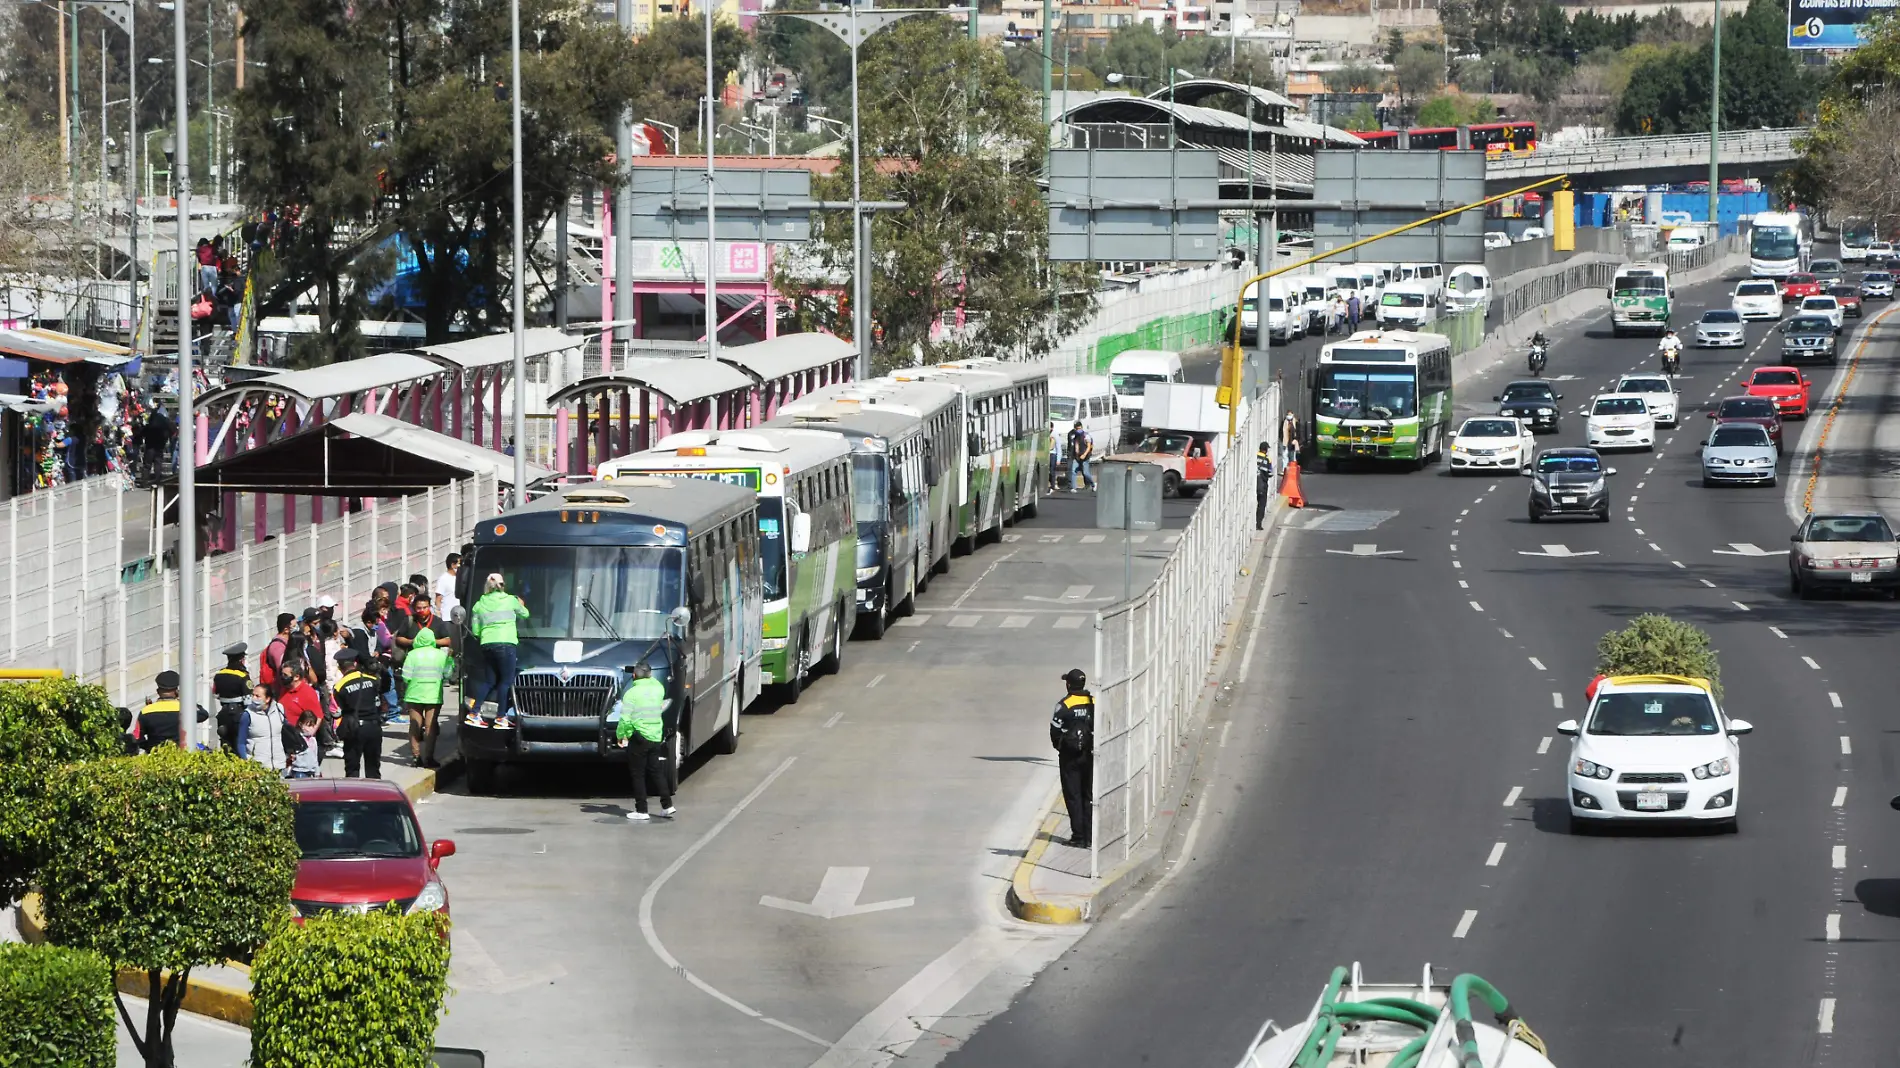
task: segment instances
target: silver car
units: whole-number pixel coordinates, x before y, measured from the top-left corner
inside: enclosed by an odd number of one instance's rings
[[[1696,325],[1695,332],[1695,343],[1697,347],[1743,347],[1745,343],[1745,331],[1740,314],[1730,309],[1712,309],[1705,312]]]
[[[1731,482],[1751,482],[1774,486],[1778,476],[1778,450],[1763,427],[1755,424],[1725,423],[1716,426],[1702,448],[1701,457],[1703,486]]]
[[[1869,271],[1862,275],[1860,283],[1860,293],[1863,299],[1877,299],[1892,300],[1894,296],[1894,279],[1891,273],[1884,271]]]
[[[1806,598],[1812,592],[1823,588],[1881,590],[1891,598],[1900,592],[1900,545],[1886,519],[1877,513],[1853,514],[1809,515],[1790,539],[1794,546],[1789,556],[1790,586],[1796,597]]]

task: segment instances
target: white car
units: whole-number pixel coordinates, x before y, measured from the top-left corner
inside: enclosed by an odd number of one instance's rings
[[[1499,231],[1492,231],[1484,233],[1483,246],[1486,250],[1491,250],[1509,247],[1512,243],[1510,236],[1506,233]]]
[[[1597,395],[1593,400],[1587,415],[1586,446],[1599,449],[1620,448],[1650,450],[1655,446],[1656,424],[1649,411],[1647,395],[1639,393],[1608,393]]]
[[[1720,347],[1746,347],[1746,333],[1744,323],[1739,313],[1729,309],[1714,308],[1705,311],[1696,324],[1694,335],[1695,346],[1699,348]]]
[[[1800,315],[1816,315],[1828,318],[1837,334],[1844,328],[1844,311],[1837,299],[1832,296],[1811,296],[1804,298],[1796,313]]]
[[[1454,435],[1450,450],[1450,468],[1453,473],[1474,470],[1519,470],[1533,459],[1537,446],[1529,425],[1520,419],[1507,416],[1480,416],[1467,419]]]
[[[1517,243],[1526,243],[1543,239],[1546,235],[1544,230],[1539,227],[1529,227],[1520,233],[1517,239]]]
[[[1778,320],[1783,315],[1783,303],[1780,288],[1772,280],[1744,280],[1737,285],[1731,299],[1731,309],[1745,320],[1754,319]]]
[[[1740,737],[1753,731],[1749,722],[1727,718],[1704,680],[1659,675],[1610,677],[1599,682],[1583,721],[1567,720],[1558,725],[1558,732],[1572,738],[1567,774],[1571,827],[1579,831],[1594,821],[1633,820],[1678,820],[1717,821],[1734,830],[1739,809]]]
[[[1680,399],[1670,378],[1662,374],[1626,374],[1619,380],[1614,392],[1621,394],[1643,394],[1650,414],[1657,424],[1673,428],[1679,425],[1679,409]]]

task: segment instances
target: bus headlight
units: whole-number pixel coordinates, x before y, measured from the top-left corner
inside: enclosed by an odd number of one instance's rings
[[[774,638],[768,637],[763,639],[763,649],[767,651],[779,651],[784,649],[787,643],[787,639],[783,637]]]
[[[856,579],[859,583],[875,579],[881,569],[881,565],[875,565],[870,567],[861,567],[856,569]]]

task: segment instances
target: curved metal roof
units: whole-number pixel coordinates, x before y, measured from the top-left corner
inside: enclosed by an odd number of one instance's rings
[[[755,385],[750,375],[721,361],[702,358],[631,357],[624,361],[621,370],[576,381],[552,394],[547,402],[552,406],[564,405],[575,400],[610,391],[645,390],[661,394],[674,405],[682,405],[736,391],[749,390]]]
[[[239,400],[250,394],[275,394],[314,402],[396,385],[443,374],[444,365],[410,353],[386,353],[305,370],[288,371],[230,384],[201,394],[197,403],[205,406]]]
[[[468,369],[487,367],[512,361],[513,355],[513,333],[501,333],[415,349],[416,354],[444,366]],[[526,356],[530,358],[579,347],[586,343],[586,338],[568,334],[557,329],[543,327],[524,330],[524,348]]]
[[[1171,87],[1162,87],[1147,95],[1153,99],[1172,100],[1180,104],[1194,105],[1211,97],[1230,93],[1244,96],[1251,95],[1258,103],[1272,107],[1299,108],[1295,102],[1284,96],[1262,87],[1245,85],[1221,79],[1203,78],[1177,82]]]
[[[829,334],[810,332],[781,335],[775,338],[740,346],[721,346],[718,357],[721,362],[741,369],[760,382],[767,382],[855,357],[856,349],[852,344]]]

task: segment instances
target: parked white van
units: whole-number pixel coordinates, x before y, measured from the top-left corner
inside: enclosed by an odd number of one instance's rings
[[[1486,267],[1475,265],[1461,265],[1452,269],[1447,281],[1447,287],[1443,301],[1446,312],[1460,312],[1477,308],[1482,309],[1482,315],[1488,317],[1493,298],[1492,280]]]
[[[1113,390],[1118,395],[1120,424],[1124,436],[1138,436],[1142,428],[1141,416],[1146,387],[1149,382],[1182,382],[1184,378],[1181,360],[1177,352],[1162,350],[1127,350],[1112,358],[1108,370]]]
[[[1428,282],[1413,280],[1388,283],[1378,306],[1378,323],[1387,328],[1421,329],[1439,318],[1439,296]]]
[[[1067,438],[1076,422],[1080,421],[1095,446],[1095,456],[1102,456],[1120,447],[1121,440],[1120,407],[1110,376],[1060,376],[1049,379],[1047,399],[1053,449],[1063,463],[1067,461]]]
[[[1296,287],[1305,333],[1324,336],[1328,331],[1333,310],[1334,291],[1326,276],[1307,274],[1291,278],[1290,284]]]
[[[1400,279],[1404,281],[1414,281],[1426,284],[1431,291],[1442,298],[1445,278],[1444,267],[1435,263],[1409,263],[1400,265]]]
[[[1305,335],[1299,317],[1289,308],[1288,287],[1282,278],[1277,277],[1262,283],[1255,283],[1241,304],[1241,345],[1254,345],[1258,343],[1259,321],[1259,296],[1264,287],[1268,293],[1267,327],[1270,343],[1284,343]]]

